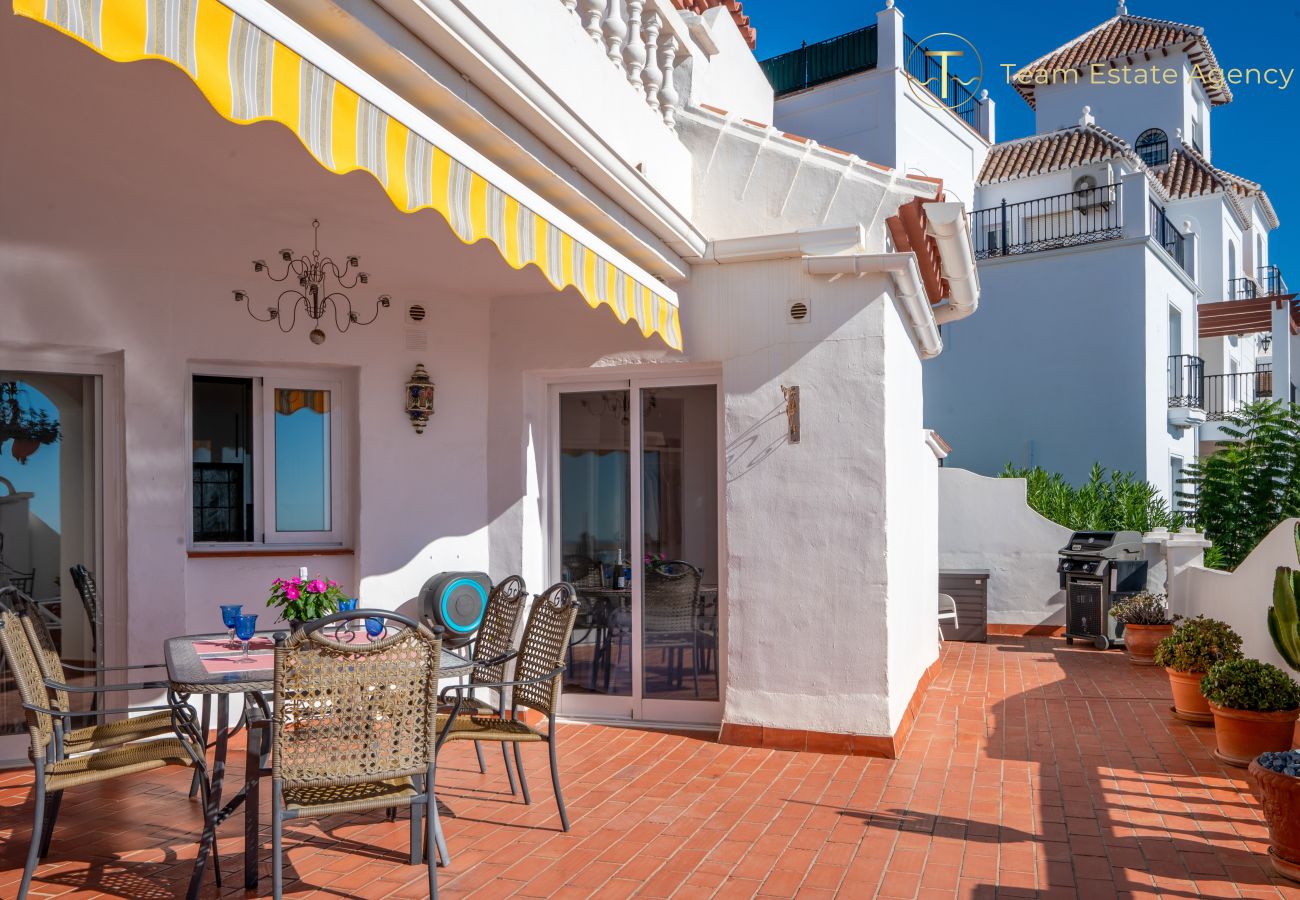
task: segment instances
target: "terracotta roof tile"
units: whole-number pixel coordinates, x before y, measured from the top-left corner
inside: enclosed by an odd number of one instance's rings
[[[1013,78],[1014,87],[1031,106],[1036,106],[1034,74],[1046,71],[1054,78],[1056,72],[1064,70],[1085,70],[1090,65],[1142,55],[1148,52],[1174,49],[1186,52],[1194,64],[1208,70],[1218,70],[1218,62],[1202,28],[1175,22],[1121,14],[1105,22],[1081,36],[1022,68]],[[1212,105],[1221,105],[1231,102],[1232,94],[1226,85],[1216,86],[1206,84]]]
[[[700,14],[713,7],[723,6],[729,10],[730,14],[748,45],[752,50],[756,45],[756,28],[752,25],[749,17],[744,14],[742,0],[672,0],[675,8]]]
[[[1119,137],[1094,125],[1072,127],[1049,133],[993,145],[977,180],[978,184],[985,185],[1048,173],[1115,158],[1123,158],[1135,166],[1140,165],[1130,146]]]
[[[1260,184],[1217,168],[1192,147],[1184,144],[1181,148],[1173,151],[1168,164],[1155,170],[1156,176],[1172,198],[1184,198],[1224,192],[1242,224],[1250,224],[1249,203],[1257,200],[1263,209],[1264,217],[1274,229],[1279,224],[1270,200]]]

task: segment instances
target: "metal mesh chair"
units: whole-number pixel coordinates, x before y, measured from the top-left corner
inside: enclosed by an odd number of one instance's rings
[[[98,660],[98,637],[101,624],[96,581],[92,574],[83,563],[70,567],[69,572],[82,603],[91,630],[92,652]]]
[[[563,799],[558,770],[555,715],[560,699],[566,655],[577,614],[577,603],[573,586],[562,581],[534,599],[519,647],[513,680],[478,687],[490,687],[500,691],[510,689],[510,714],[459,715],[460,706],[471,685],[454,685],[444,689],[442,697],[456,696],[456,705],[450,715],[439,715],[439,742],[453,740],[496,741],[513,744],[515,763],[525,804],[531,804],[531,800],[520,750],[521,743],[542,742],[548,743],[552,783],[564,832],[569,830],[569,822]],[[548,719],[547,731],[543,732],[523,721],[519,713],[526,708]]]
[[[516,575],[508,577],[498,584],[490,594],[479,630],[474,639],[472,657],[477,663],[469,678],[469,686],[480,687],[504,681],[508,664],[515,655],[514,644],[526,597],[526,586],[522,577]],[[471,693],[464,696],[464,703],[479,711],[503,715],[505,710],[505,693],[499,691],[497,702],[493,705]],[[503,762],[512,796],[518,794],[507,746],[502,743]],[[487,772],[480,742],[475,741],[475,751],[481,774]]]
[[[113,746],[145,738],[171,734],[174,730],[170,707],[119,721],[73,727],[76,721],[100,717],[109,713],[97,709],[97,699],[103,692],[122,688],[95,684],[75,685],[68,683],[68,674],[81,675],[112,671],[128,671],[160,668],[152,665],[127,666],[95,669],[68,665],[64,663],[34,601],[14,588],[0,589],[0,604],[13,611],[28,643],[32,649],[48,694],[48,703],[60,714],[53,735],[61,750],[67,754]],[[92,695],[92,705],[89,711],[73,711],[70,696],[74,695]],[[165,681],[145,682],[143,687],[161,690],[167,688]]]
[[[383,809],[411,808],[410,860],[413,865],[420,861],[423,849],[419,829],[422,814],[426,815],[429,896],[437,897],[435,852],[437,815],[434,793],[437,711],[441,640],[433,631],[397,613],[369,610],[340,613],[308,623],[290,636],[276,635],[272,729],[272,778],[273,896],[281,897],[283,877],[282,833],[284,820]],[[343,644],[326,637],[325,626],[357,616],[381,617],[401,627],[371,644]]]
[[[119,742],[111,746],[84,745],[75,756],[69,756],[60,734],[69,713],[51,706],[48,681],[43,677],[39,652],[30,642],[20,613],[7,606],[0,606],[0,645],[14,675],[25,716],[31,742],[29,753],[35,772],[35,809],[31,841],[17,897],[26,898],[38,860],[48,852],[63,793],[68,788],[175,765],[193,768],[199,773],[207,810],[208,784],[201,740],[174,709],[175,737]],[[121,691],[143,688],[141,684],[112,686]],[[124,712],[128,710],[106,710],[102,712]],[[156,711],[169,707],[152,707]]]
[[[680,686],[684,678],[684,655],[689,648],[691,655],[694,694],[699,697],[699,659],[700,655],[699,612],[701,570],[683,560],[657,563],[645,573],[644,592],[644,645],[646,649],[654,648],[663,649],[667,656],[669,686]]]

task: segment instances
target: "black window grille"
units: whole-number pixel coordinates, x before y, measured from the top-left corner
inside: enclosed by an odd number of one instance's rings
[[[1169,149],[1167,135],[1162,129],[1152,128],[1143,132],[1138,138],[1135,145],[1135,149],[1140,159],[1148,166],[1155,167],[1167,164],[1169,159]]]

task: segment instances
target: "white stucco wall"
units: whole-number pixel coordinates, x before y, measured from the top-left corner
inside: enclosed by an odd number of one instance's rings
[[[1195,566],[1189,566],[1173,576],[1168,587],[1171,611],[1186,616],[1204,615],[1227,622],[1242,636],[1244,655],[1271,663],[1289,671],[1289,667],[1274,646],[1267,627],[1267,610],[1272,604],[1274,578],[1278,567],[1300,569],[1294,537],[1297,519],[1290,519],[1279,524],[1232,573]]]
[[[988,570],[988,620],[990,624],[1039,625],[1060,625],[1065,623],[1065,597],[1056,570],[1059,549],[1067,544],[1072,531],[1041,516],[1027,505],[1027,483],[1022,479],[988,477],[947,465],[939,471],[939,570]]]
[[[0,67],[12,79],[57,70],[35,90],[0,94],[0,116],[27,139],[0,144],[0,280],[8,285],[0,357],[37,350],[120,360],[124,468],[107,474],[124,486],[126,527],[105,535],[107,552],[123,554],[126,595],[105,593],[111,662],[154,660],[166,635],[217,629],[216,604],[236,598],[258,613],[269,582],[304,565],[356,589],[367,607],[402,608],[429,574],[452,569],[484,569],[497,578],[519,570],[536,590],[558,575],[548,565],[544,527],[545,384],[556,375],[694,371],[721,374],[727,469],[720,552],[727,628],[725,716],[730,721],[849,733],[891,734],[933,651],[931,642],[912,650],[912,636],[934,634],[934,461],[923,443],[919,405],[921,368],[883,275],[833,281],[808,277],[800,259],[699,267],[681,291],[686,353],[679,356],[568,292],[556,295],[536,270],[511,271],[487,242],[463,247],[436,213],[398,213],[367,174],[334,176],[313,163],[293,136],[276,126],[239,127],[219,119],[182,73],[160,63],[113,64],[49,30],[0,22]],[[186,419],[189,372],[213,363],[320,367],[344,379],[356,396],[347,432],[353,464],[351,555],[205,558],[189,553],[191,436]],[[271,295],[247,262],[309,241],[311,217],[320,217],[323,252],[359,254],[373,278],[357,300],[388,292],[395,300],[375,324],[311,345],[302,322],[291,335],[253,321],[230,300],[231,289],[246,289],[260,305]],[[792,150],[762,151],[771,172],[719,205],[744,232],[863,221],[872,225],[868,251],[884,249],[880,215],[925,188],[872,171],[841,182],[825,165],[790,166]],[[437,385],[436,412],[425,435],[416,435],[404,416],[402,387],[417,362],[425,362]],[[786,443],[780,385],[794,383],[803,390],[803,443]],[[788,303],[810,300],[814,315],[802,326],[787,322]],[[404,318],[411,302],[428,309],[418,327]],[[894,628],[907,655],[888,650]],[[411,336],[428,340],[425,350],[406,349]]]

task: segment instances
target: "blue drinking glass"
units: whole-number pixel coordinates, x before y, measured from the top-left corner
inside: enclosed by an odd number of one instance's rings
[[[236,621],[241,614],[242,610],[242,605],[221,605],[220,608],[223,624],[228,630],[228,645],[232,648],[236,647],[235,632]]]
[[[336,623],[334,630],[336,640],[343,641],[350,641],[355,637],[354,621],[350,618],[345,618]],[[340,600],[338,604],[339,612],[351,612],[356,610],[359,602],[357,598]]]
[[[373,640],[379,639],[386,632],[386,625],[385,620],[381,617],[373,616],[365,618],[365,626],[368,636]]]
[[[239,615],[236,620],[235,627],[235,633],[242,643],[243,652],[241,658],[243,660],[248,660],[252,658],[249,652],[249,641],[256,632],[257,615]]]

